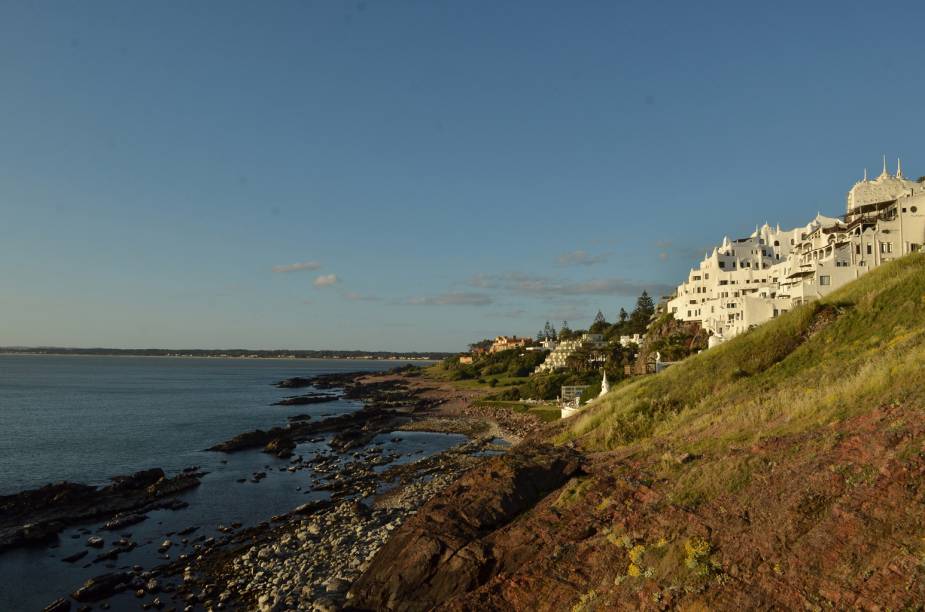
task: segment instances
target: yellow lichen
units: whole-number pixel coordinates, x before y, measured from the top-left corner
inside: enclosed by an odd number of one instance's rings
[[[637,544],[631,548],[628,554],[631,561],[635,564],[639,564],[643,555],[645,551],[645,547],[641,544]]]
[[[685,561],[686,566],[700,574],[706,574],[710,573],[709,555],[711,551],[711,546],[703,537],[695,536],[688,539],[685,543],[686,558]]]

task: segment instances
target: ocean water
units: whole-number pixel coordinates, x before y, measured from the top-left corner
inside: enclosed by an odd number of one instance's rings
[[[0,355],[0,496],[62,479],[98,485],[112,476],[151,467],[173,471],[196,464],[208,470],[216,467],[222,455],[202,450],[245,431],[286,424],[286,415],[305,414],[316,416],[355,410],[360,404],[346,400],[316,405],[285,407],[270,405],[284,396],[299,394],[301,390],[276,389],[272,384],[289,376],[312,376],[324,373],[383,370],[402,364],[398,362],[331,360],[240,360],[197,358]]]
[[[119,534],[99,531],[99,521],[64,530],[56,546],[0,552],[0,610],[36,610],[74,590],[89,577],[138,564],[148,568],[163,562],[156,549],[169,533],[198,525],[197,535],[220,537],[217,527],[237,521],[248,527],[308,501],[325,497],[326,493],[311,490],[311,471],[286,472],[287,462],[255,450],[229,454],[208,452],[203,449],[245,431],[285,424],[287,415],[310,414],[313,419],[359,409],[360,403],[346,400],[314,405],[285,407],[270,405],[281,398],[304,391],[278,389],[271,385],[284,378],[336,372],[375,371],[393,367],[401,363],[339,360],[249,360],[84,356],[0,356],[0,495],[61,480],[102,484],[111,476],[159,466],[170,474],[192,465],[209,472],[199,487],[180,496],[190,507],[177,511],[153,511],[146,521],[125,529],[140,546],[114,561],[91,563],[98,549],[74,565],[60,559],[85,548],[86,531],[105,537],[106,549]],[[463,436],[420,432],[393,432],[373,440],[385,452],[403,453],[399,462],[415,460],[465,442]],[[294,451],[308,459],[315,453],[330,451],[326,440],[301,444]],[[259,483],[237,481],[259,471],[267,473]],[[175,555],[188,549],[177,545],[170,552]]]

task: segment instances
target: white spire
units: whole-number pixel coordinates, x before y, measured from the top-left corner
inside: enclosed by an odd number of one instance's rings
[[[900,179],[904,178],[902,173],[901,164],[901,159],[897,157],[897,169],[896,178],[900,178]]]
[[[864,174],[863,181],[866,182],[868,181],[868,170],[865,166],[864,170]]]
[[[878,179],[888,178],[890,176],[888,172],[886,162],[886,158],[884,154],[883,156],[883,162],[882,171],[881,175],[878,176]]]

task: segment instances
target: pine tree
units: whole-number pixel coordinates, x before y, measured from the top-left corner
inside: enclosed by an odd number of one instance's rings
[[[629,318],[630,328],[630,333],[644,333],[652,316],[655,311],[654,303],[646,291],[643,291],[637,300],[636,306]]]
[[[649,317],[653,314],[655,310],[653,301],[646,291],[644,290],[638,299],[636,309]]]
[[[618,317],[620,323],[624,323],[628,320],[629,316],[625,309],[621,307],[620,310]]]
[[[594,319],[594,323],[606,323],[606,321],[604,315],[599,309]]]
[[[549,321],[547,321],[544,328],[544,334],[546,339],[551,340],[556,340],[557,336],[555,328],[551,325]]]

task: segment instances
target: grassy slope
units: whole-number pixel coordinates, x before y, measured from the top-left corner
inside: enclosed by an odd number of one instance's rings
[[[560,443],[573,441],[586,452],[585,474],[572,480],[509,524],[482,539],[493,560],[489,581],[450,602],[449,609],[661,610],[746,609],[921,609],[925,596],[925,418],[925,255],[914,255],[886,265],[819,302],[801,308],[658,374],[624,382],[575,418],[549,425]]]
[[[656,375],[621,386],[593,405],[559,439],[577,439],[588,450],[607,450],[626,445],[669,447],[695,453],[722,451],[732,444],[752,443],[764,438],[803,431],[844,419],[880,405],[896,402],[911,402],[922,407],[925,394],[925,375],[921,367],[925,357],[925,255],[911,255],[877,269],[818,302],[795,309],[784,316]]]
[[[501,578],[469,597],[480,604],[527,608],[556,601],[580,610],[681,607],[866,607],[884,603],[901,608],[925,597],[925,364],[925,255],[913,255],[886,265],[817,303],[810,304],[656,375],[622,384],[575,419],[560,425],[557,442],[574,441],[589,453],[589,476],[571,482],[500,538],[514,552],[531,541],[533,558],[513,579]],[[546,532],[540,545],[531,534]]]

